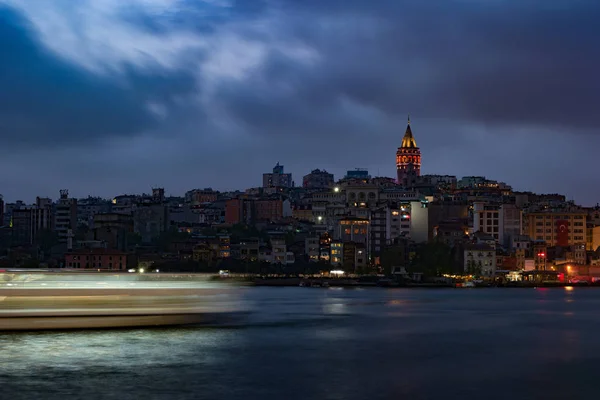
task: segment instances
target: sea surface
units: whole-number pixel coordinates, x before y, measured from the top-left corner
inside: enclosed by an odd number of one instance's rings
[[[589,288],[515,289],[415,289],[245,288],[244,299],[254,310],[245,320],[235,325],[209,327],[0,334],[0,399],[282,399],[557,399],[598,398],[600,391],[600,289]]]

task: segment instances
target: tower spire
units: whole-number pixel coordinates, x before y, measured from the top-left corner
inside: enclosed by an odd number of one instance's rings
[[[410,114],[408,114],[408,125],[410,125]]]

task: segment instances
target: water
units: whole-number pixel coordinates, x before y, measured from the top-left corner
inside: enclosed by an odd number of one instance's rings
[[[147,399],[426,399],[441,398],[532,399],[594,398],[598,389],[595,380],[600,363],[600,290],[591,288],[559,289],[445,289],[435,290],[385,289],[251,288],[245,296],[257,309],[243,325],[228,327],[0,334],[0,399],[65,398],[112,399],[142,398]]]

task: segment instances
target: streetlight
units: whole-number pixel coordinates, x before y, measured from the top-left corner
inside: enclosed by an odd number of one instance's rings
[[[339,187],[334,187],[334,192],[337,193],[341,190],[340,189]]]

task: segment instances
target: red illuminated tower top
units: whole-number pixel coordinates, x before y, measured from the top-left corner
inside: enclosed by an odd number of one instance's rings
[[[408,118],[408,123],[402,142],[401,147],[399,147],[396,154],[397,176],[397,184],[407,187],[412,187],[416,182],[416,178],[420,176],[421,164],[421,152],[417,145],[410,126],[410,115]]]

